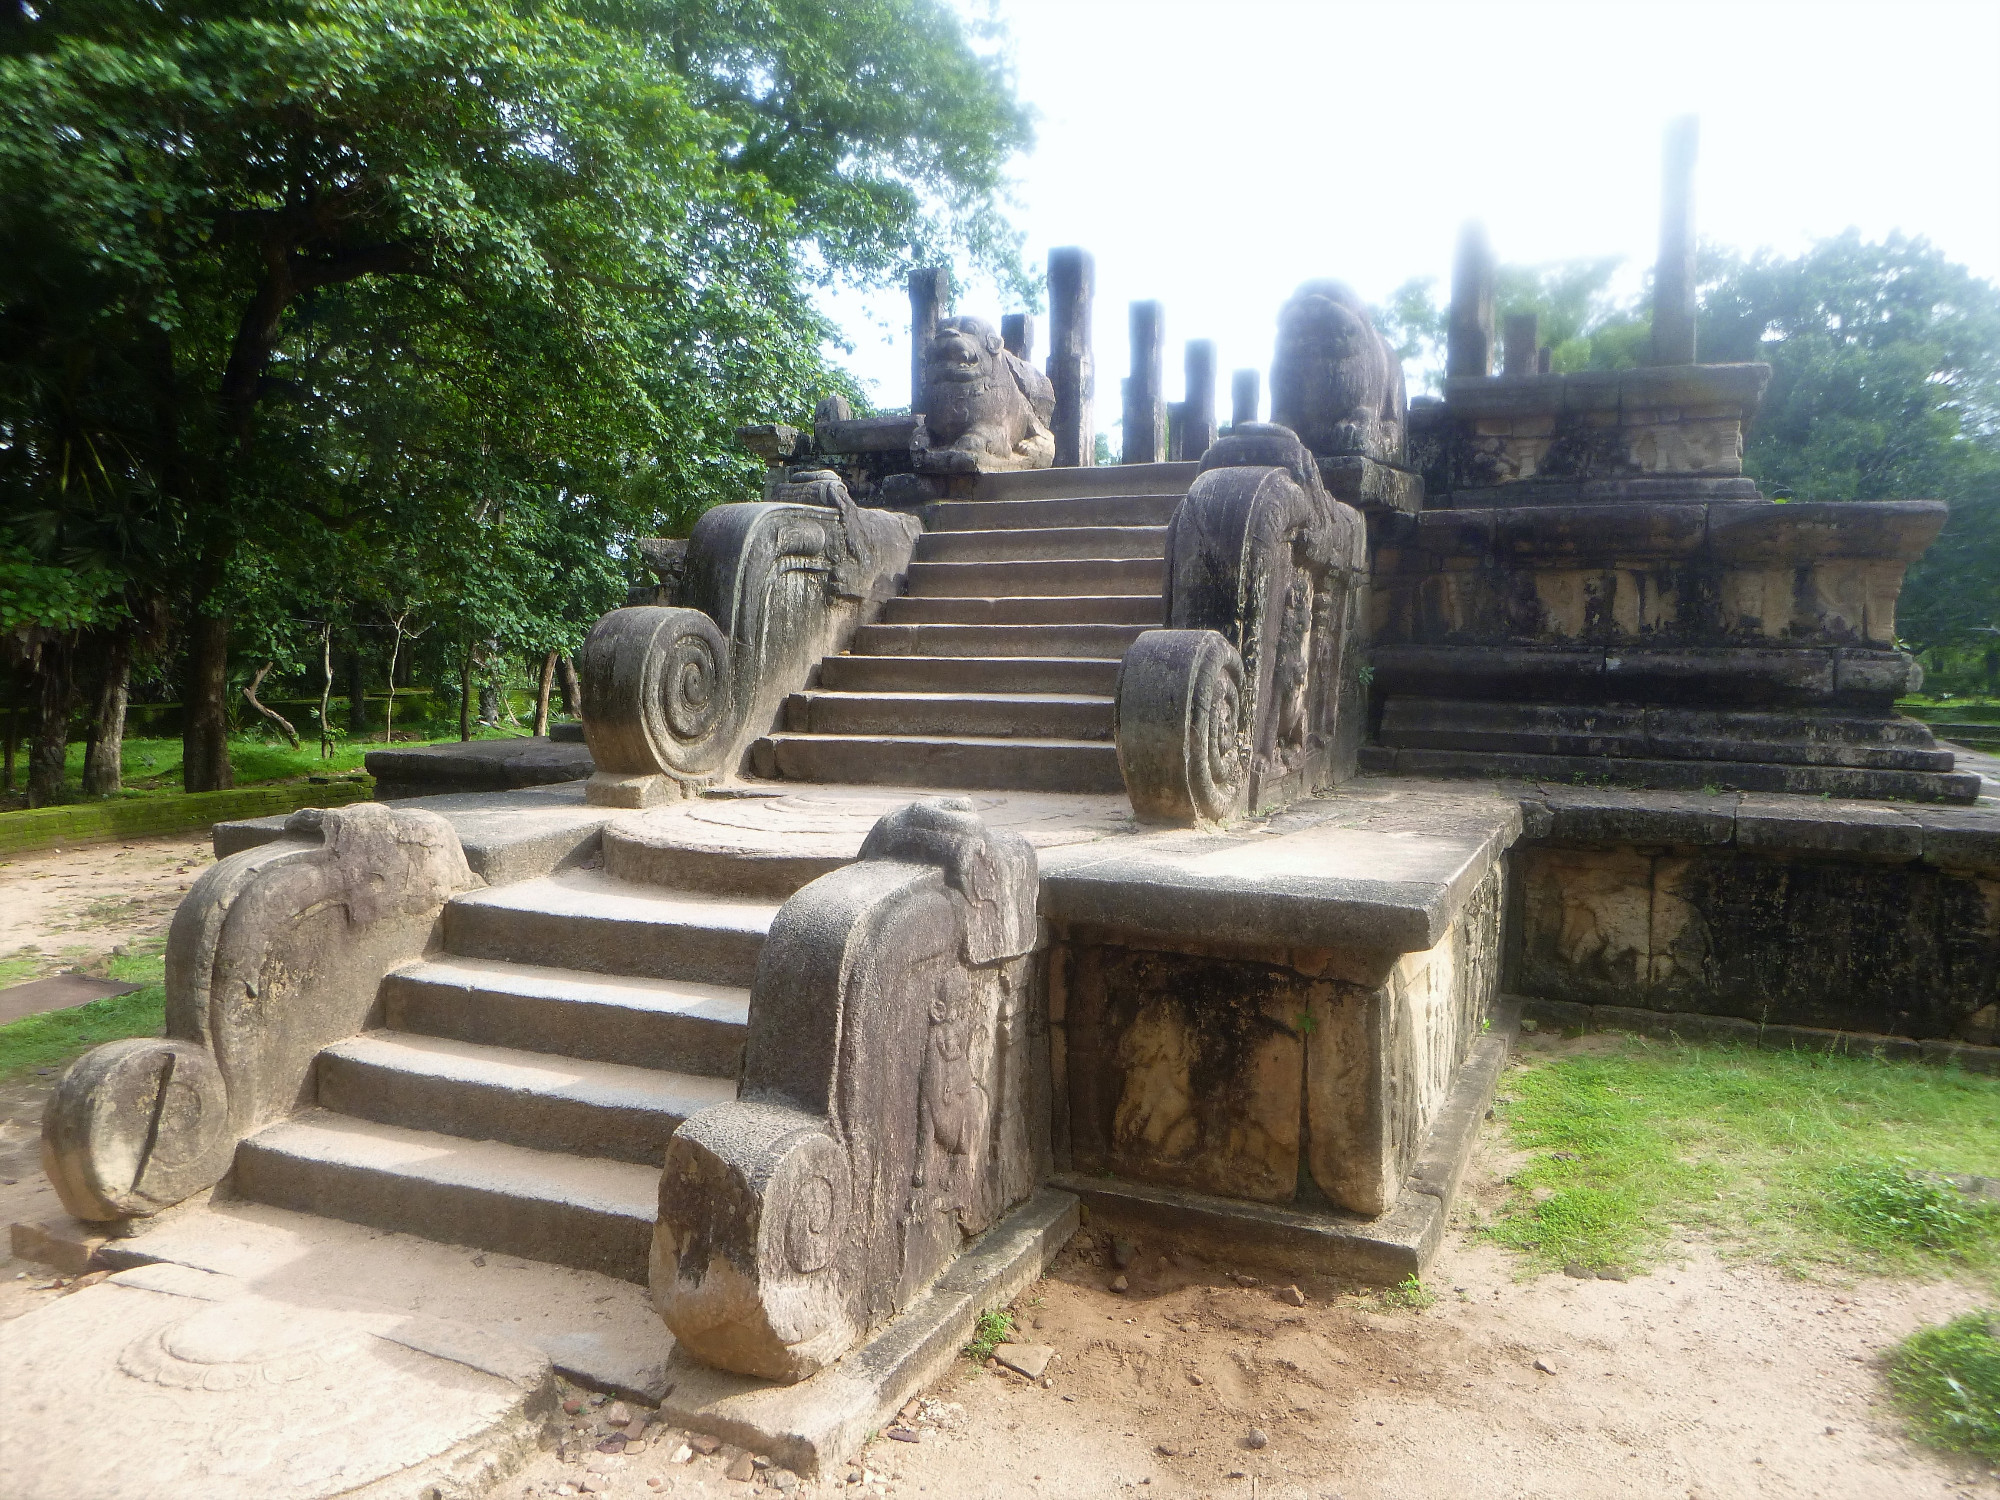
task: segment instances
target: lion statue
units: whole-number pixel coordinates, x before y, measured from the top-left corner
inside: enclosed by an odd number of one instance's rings
[[[1317,456],[1358,453],[1388,463],[1402,463],[1405,451],[1406,392],[1401,363],[1372,325],[1366,306],[1344,282],[1317,279],[1301,285],[1280,311],[1278,336],[1271,374],[1272,422],[1292,429]]]
[[[1047,376],[1005,349],[1000,335],[990,324],[973,316],[941,319],[923,355],[923,384],[930,451],[921,468],[951,472],[983,472],[1051,467],[1055,452],[1052,428],[1054,390]]]

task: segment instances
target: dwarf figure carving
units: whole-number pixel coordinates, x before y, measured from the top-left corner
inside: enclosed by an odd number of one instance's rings
[[[1054,463],[1053,386],[1046,375],[1005,349],[999,332],[979,318],[963,317],[941,320],[925,352],[923,386],[930,451],[921,467],[942,472],[984,472],[1046,468]]]
[[[1271,377],[1274,423],[1291,429],[1319,457],[1353,453],[1391,463],[1403,462],[1406,409],[1405,383],[1400,362],[1373,326],[1365,305],[1345,283],[1318,279],[1301,285],[1282,309]]]

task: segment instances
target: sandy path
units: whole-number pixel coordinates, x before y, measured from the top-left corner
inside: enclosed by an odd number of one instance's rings
[[[162,937],[180,898],[205,867],[215,861],[206,835],[168,838],[89,846],[64,852],[48,851],[0,863],[0,959],[32,947],[45,973],[70,968],[99,973],[112,948]]]

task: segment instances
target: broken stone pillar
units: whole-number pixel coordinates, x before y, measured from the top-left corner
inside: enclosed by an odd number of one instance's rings
[[[1522,376],[1537,373],[1539,344],[1538,315],[1533,312],[1507,315],[1504,321],[1503,373],[1509,376]]]
[[[1035,321],[1033,315],[1022,313],[1002,315],[1001,334],[1004,349],[1013,356],[1024,361],[1031,361],[1035,334]]]
[[[1188,340],[1184,350],[1185,393],[1181,439],[1174,457],[1184,460],[1198,460],[1217,436],[1215,408],[1215,345],[1211,339]]]
[[[1166,458],[1166,416],[1163,388],[1164,309],[1160,301],[1136,301],[1130,304],[1131,373],[1125,386],[1123,449],[1123,463],[1155,463]]]
[[[1471,221],[1462,230],[1455,260],[1447,338],[1447,377],[1483,377],[1491,375],[1494,333],[1495,262],[1483,226]]]
[[[1055,467],[1087,466],[1095,463],[1094,394],[1094,366],[1091,341],[1091,322],[1094,291],[1094,260],[1086,251],[1076,247],[1060,247],[1050,251],[1048,269],[1051,347],[1046,370],[1054,390],[1053,428],[1055,443]]]
[[[1693,364],[1696,360],[1696,294],[1693,174],[1698,147],[1699,117],[1689,115],[1672,120],[1665,131],[1659,256],[1656,268],[1652,333],[1652,362],[1656,365]]]
[[[1234,370],[1232,377],[1232,427],[1256,422],[1259,416],[1260,402],[1260,372],[1253,368]]]
[[[950,272],[946,267],[927,267],[912,271],[908,280],[911,307],[912,353],[911,412],[915,413],[927,410],[924,387],[924,366],[940,317],[950,298]]]

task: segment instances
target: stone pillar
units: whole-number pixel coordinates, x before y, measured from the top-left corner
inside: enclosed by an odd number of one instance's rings
[[[1537,355],[1537,372],[1544,375],[1552,373],[1552,349],[1545,346],[1539,349]]]
[[[1232,428],[1258,421],[1260,405],[1260,372],[1253,368],[1235,370],[1232,375]]]
[[[1504,319],[1503,372],[1509,376],[1537,374],[1539,339],[1537,313],[1529,312],[1509,315]]]
[[[1185,393],[1181,441],[1175,456],[1183,460],[1198,460],[1216,438],[1215,386],[1216,366],[1215,345],[1211,339],[1188,340],[1184,349]]]
[[[1169,402],[1167,406],[1167,436],[1164,452],[1168,461],[1181,461],[1185,455],[1187,402]]]
[[[1003,345],[1007,351],[1026,362],[1031,362],[1035,333],[1035,320],[1032,315],[1023,313],[1003,315],[1001,329]]]
[[[1454,268],[1447,340],[1447,377],[1490,376],[1494,339],[1495,263],[1483,226],[1471,221],[1461,232]]]
[[[1696,362],[1696,292],[1693,175],[1699,139],[1699,117],[1689,115],[1672,120],[1665,131],[1659,255],[1656,268],[1652,330],[1652,364],[1659,365],[1690,364]]]
[[[1155,463],[1165,458],[1166,417],[1163,390],[1164,310],[1159,301],[1131,302],[1129,315],[1131,372],[1125,388],[1123,448],[1123,463]]]
[[[924,412],[923,371],[924,355],[950,296],[950,272],[946,267],[928,267],[912,271],[908,279],[911,308],[912,343],[911,386],[911,412]]]
[[[1055,442],[1055,467],[1087,466],[1095,463],[1094,392],[1094,365],[1091,340],[1092,307],[1094,295],[1094,260],[1088,252],[1074,246],[1051,249],[1048,264],[1051,346],[1046,370],[1056,393],[1052,423]]]

